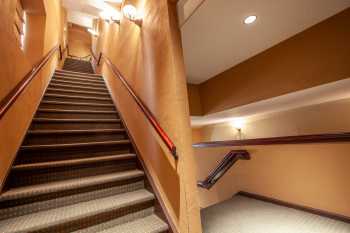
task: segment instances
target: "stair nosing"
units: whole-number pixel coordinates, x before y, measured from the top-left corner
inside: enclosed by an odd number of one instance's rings
[[[110,96],[109,93],[98,92],[94,92],[78,90],[66,90],[58,88],[53,88],[49,87],[48,86],[47,91],[58,92],[64,92],[73,93],[82,94],[97,95]]]
[[[126,130],[124,129],[88,129],[86,130],[30,130],[29,129],[28,134],[33,135],[38,135],[55,134],[86,134],[105,133],[115,133],[126,132]]]
[[[73,102],[61,101],[54,101],[44,100],[40,103],[50,104],[67,105],[76,105],[87,106],[98,107],[96,106],[101,107],[116,107],[112,104],[108,104],[94,103]]]
[[[105,145],[118,145],[129,144],[132,142],[131,141],[127,139],[124,139],[122,140],[107,141],[95,142],[73,143],[52,144],[48,144],[30,145],[22,145],[20,148],[21,151],[36,150],[51,149],[55,149],[83,147],[87,147]]]
[[[61,79],[66,80],[64,79],[76,80],[86,82],[101,84],[105,84],[104,80],[103,79],[101,80],[94,80],[77,77],[67,76],[57,75],[57,74],[52,78],[55,80],[59,80]]]
[[[78,85],[68,85],[56,83],[50,83],[49,88],[52,87],[57,88],[55,87],[64,88],[72,88],[81,89],[92,90],[107,91],[108,93],[108,89],[106,88],[91,87]]]
[[[50,118],[34,118],[33,121],[36,122],[71,122],[80,123],[78,122],[84,123],[93,122],[110,123],[120,123],[121,121],[121,119],[68,119]]]
[[[8,190],[4,192],[0,195],[0,201],[5,201],[14,200],[22,198],[26,198],[45,194],[59,192],[69,190],[76,189],[98,185],[103,184],[119,181],[131,179],[139,177],[144,177],[144,171],[137,169],[134,169],[126,171],[109,173],[107,174],[92,176],[80,178],[75,178],[66,180],[50,182],[46,183],[26,186],[17,188],[13,188]],[[53,186],[47,189],[47,185]]]
[[[95,97],[85,96],[77,96],[79,95],[75,96],[69,95],[51,94],[47,93],[44,96],[44,98],[47,97],[66,98],[75,99],[86,99],[95,100],[108,101],[112,101],[112,99],[110,98]]]
[[[93,110],[70,110],[56,109],[40,108],[36,111],[38,112],[55,113],[73,113],[90,114],[118,114],[118,112],[117,111],[113,111]]]
[[[91,157],[79,159],[72,159],[56,161],[44,162],[34,163],[22,164],[14,165],[11,169],[15,171],[19,171],[37,169],[42,169],[58,167],[67,166],[71,166],[85,164],[95,163],[99,162],[114,161],[136,158],[136,154],[129,153],[127,154],[120,154],[104,156]]]
[[[86,74],[88,75],[100,77],[102,76],[98,74],[82,73],[80,72],[69,71],[61,69],[56,69],[55,72],[59,72],[63,73],[67,72],[68,73],[74,73],[86,75]]]

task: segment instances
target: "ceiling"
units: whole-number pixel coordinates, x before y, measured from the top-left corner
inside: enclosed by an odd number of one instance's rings
[[[302,31],[343,10],[350,7],[350,0],[263,0],[181,0],[178,5],[183,45],[187,75],[189,83],[197,84],[201,83],[255,55]],[[256,15],[258,18],[255,23],[248,25],[243,24],[244,18],[250,15]]]
[[[109,11],[114,11],[114,8],[110,5],[107,3],[120,2],[117,0],[63,0],[63,5],[67,10],[67,14],[68,22],[69,22],[85,27],[90,28],[92,27],[92,23],[94,18],[99,17],[99,13],[106,10]]]

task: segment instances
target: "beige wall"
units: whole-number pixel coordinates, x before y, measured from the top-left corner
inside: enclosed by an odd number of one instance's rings
[[[157,186],[178,231],[182,233],[193,232],[201,232],[200,219],[198,206],[197,191],[194,178],[194,169],[193,152],[191,146],[191,135],[187,92],[180,38],[176,17],[176,5],[172,1],[162,0],[134,0],[133,4],[144,11],[144,19],[141,27],[123,18],[120,25],[100,22],[100,35],[94,47],[96,56],[101,51],[112,60],[112,61],[120,70],[137,94],[145,103],[157,118],[164,129],[169,135],[177,147],[179,158],[176,162],[127,91],[116,77],[112,76],[106,64],[102,64],[102,72],[112,93],[115,102],[125,121],[128,128],[136,143],[141,155]]]
[[[191,84],[187,84],[188,95],[189,97],[189,101],[190,115],[193,116],[199,116],[203,114],[203,112],[201,104],[200,94],[199,85]]]
[[[209,206],[229,198],[239,191],[244,191],[259,194],[292,203],[332,212],[343,215],[350,216],[350,190],[349,179],[350,159],[349,155],[350,143],[326,143],[322,144],[292,145],[254,146],[195,149],[195,156],[198,170],[197,179],[202,181],[231,149],[246,149],[251,153],[252,161],[239,161],[210,191],[199,189],[201,207]],[[350,132],[350,100],[346,99],[314,106],[306,107],[259,117],[246,123],[242,130],[243,138],[254,138],[323,133]],[[238,139],[237,131],[228,124],[219,124],[193,130],[193,142]]]
[[[350,8],[344,11],[271,48],[239,64],[201,84],[199,86],[203,114],[207,114],[221,111],[251,103],[327,83],[350,77],[350,68],[349,64],[350,56],[350,45],[348,42],[350,38],[350,27],[347,25],[350,20]]]
[[[76,56],[79,57],[83,57],[87,56],[91,54],[91,50],[92,40],[91,35],[87,30],[86,28],[73,24],[68,29],[68,39],[69,51],[70,55]]]
[[[16,1],[5,0],[0,2],[0,19],[3,22],[0,27],[0,50],[2,53],[0,65],[1,78],[0,95],[1,100],[21,81],[25,74],[31,70],[33,63],[60,42],[59,37],[60,20],[62,9],[59,0],[31,1],[24,1],[24,10],[29,9],[30,14],[37,14],[37,17],[33,16],[36,21],[29,22],[28,40],[32,40],[35,38],[44,38],[36,43],[31,45],[39,50],[35,51],[29,49],[27,42],[27,50],[23,52],[14,38],[13,31],[12,18]],[[29,125],[36,110],[43,93],[56,66],[58,57],[56,54],[19,97],[11,108],[0,121],[0,140],[1,144],[0,149],[0,191],[4,183],[8,171],[13,161]]]

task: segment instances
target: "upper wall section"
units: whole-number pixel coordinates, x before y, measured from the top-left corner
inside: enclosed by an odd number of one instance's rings
[[[202,105],[203,114],[209,114],[229,109],[235,107],[297,91],[350,77],[350,45],[348,42],[350,38],[350,8],[336,15],[275,46],[256,56],[226,71],[199,85],[200,101]]]
[[[69,27],[68,31],[69,51],[70,55],[76,56],[79,57],[84,57],[90,55],[91,48],[92,42],[91,34],[88,32],[86,28],[73,24]]]

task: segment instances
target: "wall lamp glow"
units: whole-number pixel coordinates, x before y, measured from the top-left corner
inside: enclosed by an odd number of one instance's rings
[[[253,15],[246,17],[244,21],[245,24],[251,24],[255,22],[257,18],[257,16]]]
[[[135,23],[140,24],[142,21],[142,16],[140,12],[132,5],[128,4],[129,5],[125,5],[122,10],[125,17],[131,21]]]
[[[238,134],[240,140],[242,137],[242,129],[245,125],[246,124],[246,120],[243,118],[239,117],[237,118],[233,118],[231,122],[230,121],[230,125],[238,131]]]
[[[89,28],[88,31],[89,33],[96,37],[99,35],[98,32],[94,31],[93,29]]]

